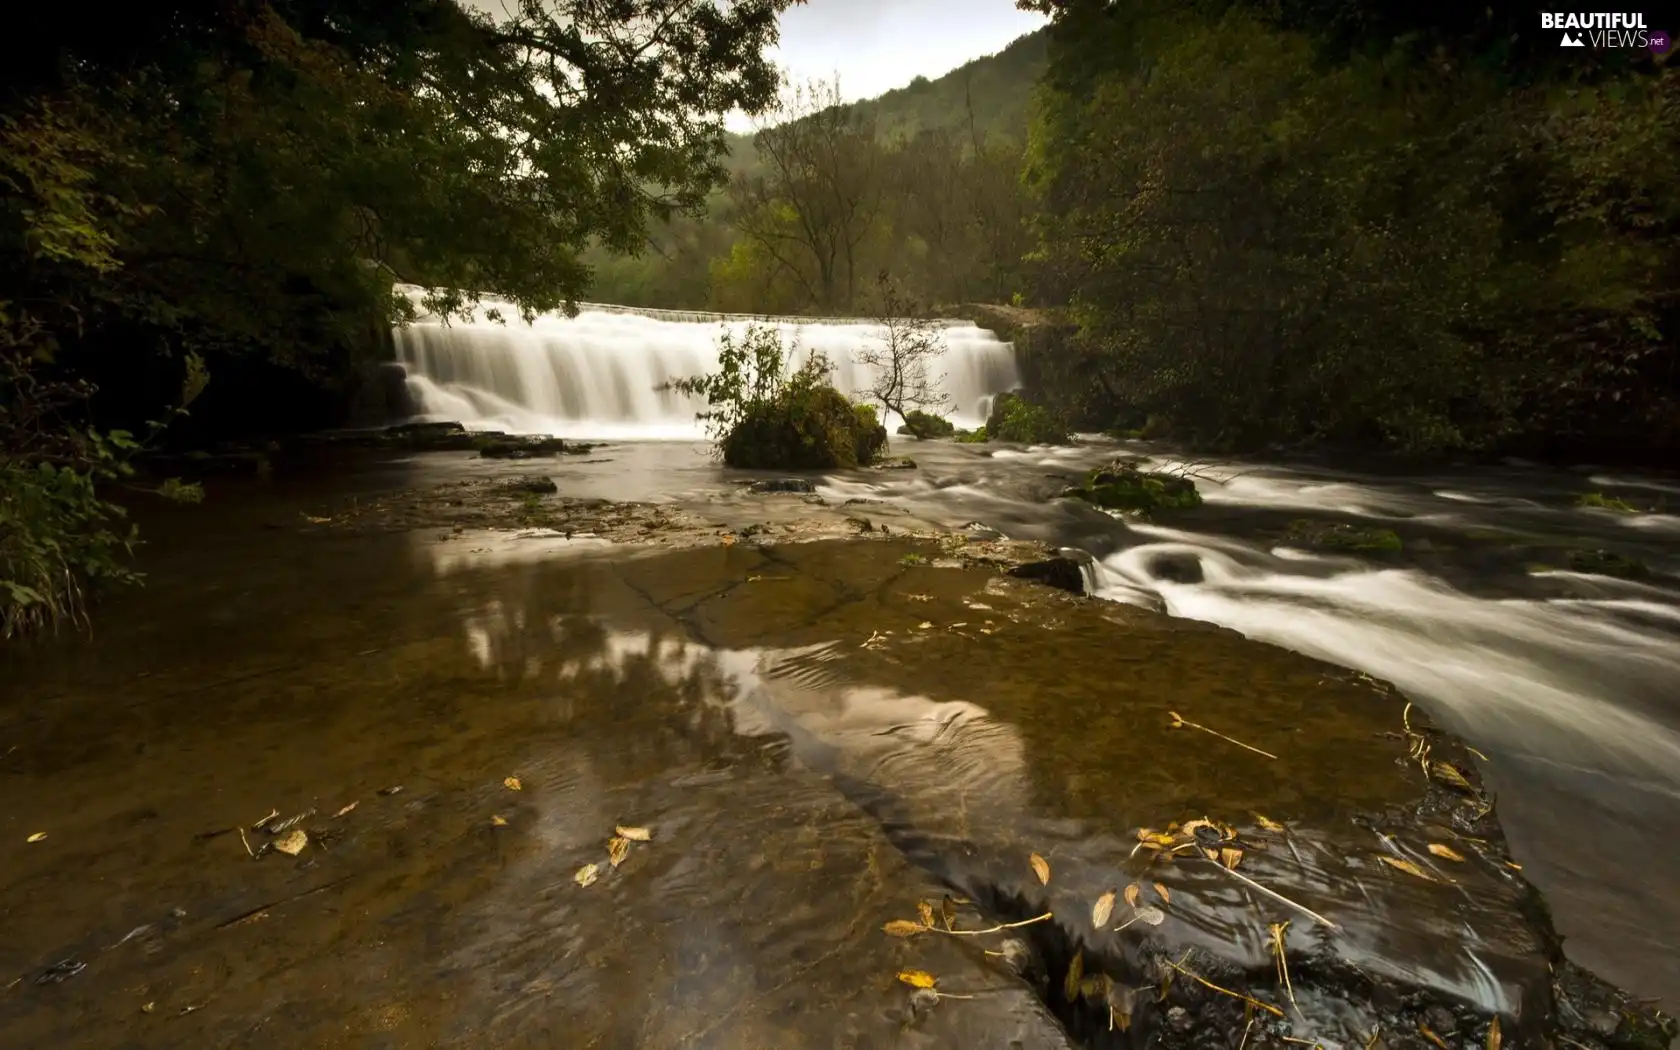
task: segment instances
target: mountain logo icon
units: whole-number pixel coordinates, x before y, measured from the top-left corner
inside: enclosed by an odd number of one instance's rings
[[[1566,31],[1563,37],[1560,46],[1565,47],[1585,47],[1584,42]]]

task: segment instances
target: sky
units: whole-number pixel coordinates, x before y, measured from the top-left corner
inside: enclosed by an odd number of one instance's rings
[[[933,79],[973,59],[1000,51],[1015,39],[1046,24],[1043,15],[1016,10],[1014,0],[811,0],[789,9],[781,18],[780,44],[768,56],[798,81],[838,78],[846,101],[872,97],[907,84],[918,75]],[[740,113],[729,118],[732,131],[751,130],[751,120]]]

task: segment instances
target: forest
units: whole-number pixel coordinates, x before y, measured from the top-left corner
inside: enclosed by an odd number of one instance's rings
[[[1671,58],[1648,51],[1562,51],[1525,8],[1358,0],[1022,0],[1050,23],[999,54],[867,102],[843,105],[836,83],[784,84],[763,57],[789,0],[521,1],[496,23],[445,0],[349,6],[317,0],[171,0],[94,21],[47,4],[18,15],[0,51],[0,583],[26,608],[122,569],[130,534],[109,496],[137,448],[340,424],[410,304],[390,291],[399,280],[439,289],[427,306],[448,316],[493,292],[527,315],[588,300],[772,314],[873,314],[883,273],[931,312],[1006,305],[1035,349],[1031,396],[1073,428],[1147,433],[1197,448],[1331,448],[1427,455],[1477,453],[1673,463],[1680,448],[1680,199],[1678,82]],[[751,138],[726,134],[724,116],[737,108],[760,116]],[[153,494],[191,499],[191,486],[156,483]]]

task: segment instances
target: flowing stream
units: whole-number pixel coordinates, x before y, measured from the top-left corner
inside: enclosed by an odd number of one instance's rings
[[[1655,888],[1680,883],[1680,516],[1576,507],[1580,493],[1607,489],[1661,501],[1680,494],[1680,479],[1589,470],[1554,471],[1523,463],[1420,474],[1250,462],[1180,463],[1144,444],[1031,449],[922,444],[900,437],[894,447],[919,461],[917,472],[834,476],[819,491],[830,499],[882,500],[944,526],[980,523],[1014,537],[1044,539],[1088,555],[1095,594],[1218,625],[1395,682],[1439,720],[1486,752],[1508,832],[1582,960],[1624,985],[1680,1003],[1680,900]],[[690,434],[692,404],[650,391],[658,380],[709,366],[720,317],[587,308],[576,320],[544,318],[528,329],[414,327],[402,344],[418,396],[434,418],[583,435],[653,437]],[[1130,523],[1054,495],[1079,473],[1120,453],[1157,456],[1157,469],[1194,468],[1207,506],[1155,525]],[[568,491],[621,499],[695,498],[727,485],[692,444],[652,444],[617,448],[611,466],[566,465]],[[1017,384],[1010,348],[976,327],[952,325],[944,371],[959,425],[976,423],[990,396]],[[1301,517],[1393,528],[1407,544],[1403,556],[1372,559],[1299,551],[1280,538],[1288,521]],[[866,324],[783,321],[776,322],[841,363],[877,332]],[[1654,575],[1638,583],[1567,570],[1573,549],[1609,549],[1643,559]],[[850,392],[867,385],[857,371],[841,368],[838,382]]]

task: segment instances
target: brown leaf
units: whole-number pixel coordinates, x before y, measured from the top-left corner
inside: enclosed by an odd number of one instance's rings
[[[1426,872],[1410,860],[1383,855],[1377,859],[1396,869],[1424,880],[1433,882],[1438,881],[1435,877]]]
[[[309,839],[304,829],[294,827],[274,840],[273,848],[282,853],[291,856],[296,856],[307,846]]]
[[[1219,852],[1219,860],[1227,869],[1235,870],[1243,859],[1244,851],[1233,847],[1224,847]]]
[[[1030,855],[1029,860],[1032,868],[1042,885],[1047,885],[1051,877],[1051,869],[1049,863],[1042,856],[1035,852]]]
[[[1448,1046],[1440,1037],[1424,1024],[1420,1022],[1418,1027],[1421,1034],[1432,1044],[1440,1050],[1451,1050]]]
[[[1094,904],[1091,912],[1092,923],[1095,928],[1102,928],[1112,916],[1115,903],[1116,895],[1114,891],[1110,890],[1101,895]]]
[[[620,866],[628,856],[631,841],[621,836],[615,836],[608,841],[609,862],[614,869]]]
[[[1124,897],[1128,905],[1133,908],[1137,908],[1140,897],[1141,891],[1139,884],[1133,883],[1126,886],[1124,892]]]
[[[1262,828],[1268,831],[1279,833],[1283,833],[1287,830],[1284,825],[1263,815],[1256,813],[1254,815],[1257,822]]]
[[[923,927],[932,928],[934,924],[934,910],[930,901],[924,899],[918,902],[918,910]]]
[[[1500,1050],[1502,1042],[1502,1034],[1500,1022],[1498,1016],[1494,1016],[1490,1022],[1485,1041],[1485,1050]]]
[[[1083,962],[1083,950],[1078,949],[1072,959],[1065,978],[1063,991],[1067,1000],[1072,1001],[1077,1000],[1081,981],[1084,975]]]
[[[491,818],[491,826],[496,827],[504,827],[508,825],[508,821],[504,818],[498,815],[493,815]]]
[[[1187,822],[1179,829],[1179,833],[1186,837],[1193,837],[1194,833],[1198,828],[1205,827],[1215,827],[1212,821],[1204,817],[1200,819]]]
[[[948,931],[953,928],[955,916],[955,904],[948,893],[942,898],[940,908],[942,921]]]
[[[1154,890],[1161,899],[1164,904],[1170,904],[1170,895],[1167,887],[1162,883],[1157,881],[1152,884]]]
[[[909,969],[897,972],[897,980],[918,989],[933,989],[937,982],[937,977],[925,971]]]
[[[1113,981],[1104,973],[1099,973],[1095,976],[1085,978],[1080,982],[1079,991],[1080,998],[1098,1001],[1106,1001]]]
[[[1475,789],[1463,772],[1452,764],[1442,761],[1435,761],[1429,764],[1429,771],[1434,778],[1456,789],[1466,793],[1474,793]]]
[[[599,878],[600,866],[594,862],[583,866],[574,875],[574,881],[581,887],[587,887],[593,884]]]
[[[43,832],[37,832],[28,836],[26,840],[27,843],[37,843],[47,838],[47,833]]]
[[[340,818],[355,810],[359,803],[358,801],[353,801],[342,808],[333,815],[334,819]]]
[[[503,782],[505,787],[514,791],[522,791],[522,785],[519,779],[513,776],[508,776]]]
[[[1428,851],[1435,856],[1455,862],[1464,862],[1466,858],[1457,851],[1446,845],[1438,843],[1430,843],[1427,847]]]
[[[620,825],[615,827],[615,831],[618,836],[636,842],[651,842],[651,832],[648,828],[636,826],[624,826]]]
[[[907,938],[926,931],[926,927],[910,920],[898,919],[883,924],[882,931],[889,936],[900,938]]]

